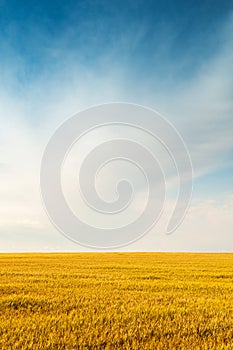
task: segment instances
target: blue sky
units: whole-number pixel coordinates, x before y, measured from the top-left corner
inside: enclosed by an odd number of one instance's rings
[[[38,193],[38,178],[41,155],[48,139],[59,124],[75,112],[95,104],[116,101],[132,102],[154,108],[170,119],[182,134],[189,148],[193,160],[195,176],[193,199],[193,209],[197,216],[195,222],[202,238],[205,233],[205,245],[194,243],[193,222],[190,218],[177,235],[177,239],[157,238],[153,242],[153,234],[131,248],[148,250],[152,239],[154,250],[203,250],[228,250],[233,242],[229,237],[232,211],[233,144],[232,140],[233,116],[233,43],[232,39],[233,25],[233,6],[231,1],[148,1],[43,1],[37,2],[0,0],[0,155],[0,175],[2,179],[0,210],[0,250],[73,250],[82,249],[57,237],[56,233],[43,216]],[[219,222],[203,219],[203,205],[214,218],[219,202],[222,206]],[[226,233],[222,239],[217,233],[214,240],[207,232],[213,230],[212,224]],[[33,222],[27,226],[26,219],[20,224],[23,215]],[[186,242],[182,235],[191,231]],[[34,238],[29,240],[26,232],[31,232]],[[16,167],[17,160],[22,160],[20,167]],[[32,195],[24,200],[25,192]],[[14,150],[14,142],[20,145]]]
[[[3,68],[16,64],[17,70],[16,84],[23,89],[27,89],[29,83],[39,78],[41,74],[55,75],[59,69],[64,70],[64,65],[68,66],[70,61],[83,65],[93,71],[97,69],[104,72],[106,64],[122,68],[129,78],[134,82],[143,78],[161,79],[163,83],[162,88],[168,89],[191,77],[196,74],[203,62],[223,48],[224,42],[222,31],[232,9],[231,1],[212,1],[126,1],[41,1],[32,5],[31,1],[1,1],[0,9],[1,47],[1,64]],[[67,66],[67,74],[72,74]]]

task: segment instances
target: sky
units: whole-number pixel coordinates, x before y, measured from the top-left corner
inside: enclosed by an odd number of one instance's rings
[[[233,3],[227,0],[219,1],[215,0],[139,1],[106,1],[42,1],[33,3],[29,1],[0,0],[0,198],[0,252],[21,251],[89,251],[90,249],[77,244],[62,236],[51,224],[44,210],[40,194],[40,164],[47,142],[59,125],[72,115],[86,108],[99,104],[120,101],[143,105],[156,110],[168,119],[178,129],[187,145],[193,163],[194,183],[192,200],[185,219],[174,234],[168,236],[164,232],[164,226],[174,199],[171,191],[164,214],[156,227],[136,242],[120,249],[124,251],[233,251],[233,245],[233,40]],[[70,193],[66,196],[76,207],[77,214],[82,213],[88,221],[88,213],[72,198],[73,188],[70,184],[71,167],[68,163],[64,188]],[[107,129],[103,132],[105,138],[113,138],[114,131]],[[104,184],[115,172],[111,169],[104,176]],[[91,137],[84,142],[83,151],[93,141]],[[138,201],[129,216],[141,205],[139,192]],[[105,195],[109,193],[109,187],[105,186]],[[128,169],[126,173],[131,174],[132,169]],[[138,179],[138,188],[142,185]],[[130,137],[134,137],[128,130]]]

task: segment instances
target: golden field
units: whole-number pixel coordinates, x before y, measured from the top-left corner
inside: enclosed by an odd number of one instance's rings
[[[233,254],[150,253],[69,253],[65,254],[0,254],[0,350],[29,349],[69,349],[141,349],[159,350],[180,349],[189,350],[196,349],[205,350],[224,349],[233,350]]]

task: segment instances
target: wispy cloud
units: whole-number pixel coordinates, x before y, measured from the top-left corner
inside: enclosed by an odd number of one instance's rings
[[[71,31],[66,32],[51,45],[51,41],[45,41],[42,51],[46,51],[56,63],[54,68],[41,70],[40,74],[30,74],[23,57],[20,53],[14,58],[10,48],[6,49],[10,61],[2,63],[0,89],[0,123],[0,234],[10,230],[19,231],[17,240],[21,240],[23,229],[27,227],[36,231],[35,248],[39,240],[38,229],[45,233],[52,229],[44,214],[40,199],[39,180],[40,163],[45,145],[54,130],[64,119],[82,109],[95,104],[113,101],[126,101],[146,105],[157,109],[168,117],[182,134],[189,148],[194,166],[195,176],[207,176],[212,170],[232,163],[233,140],[232,136],[233,124],[233,81],[232,77],[233,47],[232,37],[233,17],[230,16],[222,31],[220,49],[200,62],[194,69],[194,74],[183,74],[182,78],[177,78],[177,72],[186,71],[182,61],[177,57],[167,63],[168,74],[161,82],[162,76],[158,73],[160,66],[151,71],[151,76],[147,73],[143,74],[143,69],[146,65],[146,57],[141,62],[137,55],[137,63],[133,68],[129,66],[134,59],[129,56],[136,52],[147,32],[147,27],[141,27],[132,42],[132,32],[122,34],[121,41],[110,46],[98,55],[97,64],[92,64],[84,59],[77,60],[78,54],[66,45]],[[230,216],[232,212],[232,204],[228,196],[223,203],[208,202],[193,204],[190,213],[181,229],[182,234],[172,237],[170,242],[178,249],[181,245],[180,238],[185,230],[189,233],[184,248],[202,250],[204,244],[200,237],[204,237],[206,250],[227,249],[230,241],[229,227],[232,223]],[[160,51],[155,62],[161,61],[164,53],[172,49],[175,39],[172,35],[167,42],[160,46]],[[139,243],[146,248],[151,236]],[[223,233],[221,244],[219,234],[220,229]],[[124,47],[127,53],[122,52],[123,60],[120,54]],[[165,74],[166,68],[164,64],[161,69]],[[233,190],[229,187],[229,196]],[[163,244],[160,249],[167,249]],[[167,33],[159,42],[167,37]],[[9,242],[2,242],[7,246]],[[148,55],[148,61],[152,62]]]

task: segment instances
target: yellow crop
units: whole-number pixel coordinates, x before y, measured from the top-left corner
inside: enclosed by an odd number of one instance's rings
[[[69,253],[65,254],[0,254],[0,350],[33,349],[38,350],[69,349],[133,349],[168,350],[172,349],[195,350],[233,349],[233,254],[148,253]]]

